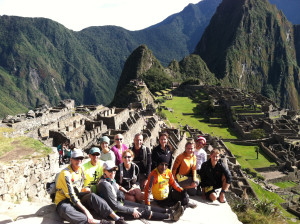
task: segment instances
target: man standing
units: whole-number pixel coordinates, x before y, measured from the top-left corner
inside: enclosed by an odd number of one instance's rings
[[[96,214],[102,218],[105,218],[109,216],[116,220],[116,223],[126,223],[120,217],[116,215],[106,202],[94,193],[85,192],[81,192],[83,184],[85,178],[84,173],[81,167],[81,164],[84,157],[82,151],[79,149],[74,149],[71,154],[71,164],[67,168],[63,169],[59,175],[56,186],[56,190],[55,203],[57,207],[57,211],[60,217],[68,221],[73,224],[102,223],[111,223],[104,220],[101,221],[94,218],[90,211]]]
[[[229,187],[232,180],[232,177],[230,172],[226,166],[225,166],[220,158],[220,151],[217,149],[213,149],[210,155],[210,159],[203,163],[201,168],[200,171],[202,194],[207,199],[212,201],[219,200],[220,203],[224,203],[226,202],[225,198],[225,194]],[[221,188],[221,192],[218,198],[215,190],[219,188]]]
[[[151,154],[149,148],[143,145],[143,135],[138,133],[137,135],[136,133],[134,140],[134,144],[132,148],[131,149],[133,152],[135,156],[133,162],[137,164],[139,168],[140,172],[139,180],[141,189],[143,190],[147,183],[147,179],[151,171]]]
[[[84,187],[89,187],[91,188],[91,192],[96,193],[96,186],[97,182],[103,174],[103,161],[102,161],[99,159],[101,154],[100,151],[101,150],[97,147],[92,147],[89,152],[90,161],[86,162],[87,163],[83,164],[83,168],[86,179],[84,181]]]

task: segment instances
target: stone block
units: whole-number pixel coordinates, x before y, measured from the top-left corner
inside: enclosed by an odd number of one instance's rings
[[[38,181],[39,183],[39,180],[36,175],[34,175],[34,174],[30,176],[29,182],[29,186],[31,186],[37,183]]]
[[[5,194],[2,196],[2,200],[5,201],[11,201],[12,198],[11,198],[10,194]]]
[[[20,193],[24,191],[25,187],[27,182],[25,178],[17,178],[16,184],[15,184],[11,186],[13,190],[13,192],[18,193]]]
[[[32,185],[29,189],[27,194],[28,198],[31,198],[32,199],[36,197],[38,192],[37,189],[36,185]]]
[[[11,170],[13,169],[7,169],[5,174],[4,177],[4,182],[6,183],[10,183],[12,179],[16,178],[15,177],[15,175],[13,171]]]
[[[3,179],[0,179],[0,187],[1,185],[0,190],[0,195],[2,195],[8,192],[8,186],[6,182],[5,184]]]

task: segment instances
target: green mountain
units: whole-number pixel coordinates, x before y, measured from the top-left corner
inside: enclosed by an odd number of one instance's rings
[[[172,15],[162,22],[143,30],[137,31],[129,31],[120,27],[113,26],[91,27],[78,32],[71,31],[58,23],[48,19],[38,18],[26,18],[11,16],[0,16],[0,117],[21,112],[40,104],[45,103],[55,105],[60,99],[73,98],[77,104],[108,104],[112,99],[126,59],[134,49],[143,44],[147,44],[164,66],[174,59],[180,60],[194,49],[217,6],[221,0],[205,0],[195,5],[190,4],[182,12]]]
[[[60,99],[71,98],[75,99],[79,103],[110,103],[108,96],[114,94],[114,89],[108,87],[114,86],[117,80],[117,76],[107,77],[107,71],[101,64],[85,47],[78,39],[73,32],[67,29],[61,25],[48,19],[34,18],[26,18],[1,16],[0,21],[0,64],[1,68],[0,73],[1,81],[1,102],[5,102],[6,96],[13,98],[18,102],[26,107],[32,107],[44,103],[57,104]],[[12,105],[6,104],[8,109]]]
[[[297,42],[298,37],[294,38],[294,27],[286,18],[283,13],[279,11],[266,0],[223,0],[209,24],[196,48],[194,53],[200,56],[206,63],[211,72],[221,81],[222,85],[236,87],[248,91],[252,91],[261,92],[275,101],[281,106],[293,109],[298,109],[299,97],[299,67],[297,63],[295,41]]]
[[[146,45],[142,45],[135,49],[132,53],[128,58],[124,66],[116,91],[114,98],[110,106],[127,107],[129,103],[136,102],[138,98],[143,101],[144,95],[144,91],[149,92],[148,89],[153,93],[159,90],[171,87],[172,83],[174,79],[173,73],[170,72],[169,69],[165,69],[153,54],[151,50],[148,49]],[[145,88],[138,88],[137,90],[136,84],[131,82],[133,80],[143,80],[147,87]]]
[[[170,62],[171,69],[167,70],[175,80],[184,80],[191,76],[214,84],[216,80],[211,73],[201,58],[196,56],[187,56],[194,50],[210,20],[221,0],[204,0],[196,4],[190,4],[181,12],[170,16],[160,23],[140,31],[131,31],[115,26],[90,27],[78,32],[74,32],[51,20],[40,18],[26,18],[10,16],[0,16],[0,117],[25,111],[40,104],[45,103],[54,105],[61,99],[72,98],[79,104],[108,104],[112,99],[125,62],[134,49],[143,44],[147,45],[163,66],[168,66]],[[293,7],[288,7],[284,0],[269,0],[292,15],[299,6],[293,3]],[[277,88],[267,85],[267,94],[278,94]],[[153,90],[158,88],[157,82],[153,82]],[[297,49],[297,40],[295,36],[295,45]],[[296,23],[298,17],[294,15]],[[147,74],[150,78],[155,76]],[[198,66],[198,71],[194,70]],[[298,62],[299,57],[297,53]]]

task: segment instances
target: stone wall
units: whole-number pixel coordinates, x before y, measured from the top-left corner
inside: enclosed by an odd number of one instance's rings
[[[48,194],[46,191],[46,183],[54,180],[55,176],[59,171],[58,157],[58,153],[55,152],[43,158],[20,161],[13,161],[8,164],[1,164],[0,169],[0,200],[6,201],[10,201],[15,202],[23,200],[36,201],[41,201],[45,198],[50,196]],[[56,147],[52,149],[56,152]]]
[[[38,128],[49,124],[53,122],[56,122],[63,117],[68,117],[72,115],[71,111],[69,109],[65,108],[59,111],[55,112],[51,112],[47,114],[43,114],[41,117],[37,117],[29,119],[16,123],[9,124],[7,125],[13,128],[22,134],[24,133],[24,131],[37,129]]]

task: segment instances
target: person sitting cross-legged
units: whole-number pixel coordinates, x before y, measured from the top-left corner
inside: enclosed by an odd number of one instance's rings
[[[152,220],[169,220],[178,221],[182,214],[184,210],[182,206],[179,206],[174,210],[157,207],[153,207],[125,200],[120,192],[119,187],[115,180],[115,176],[117,167],[114,162],[110,161],[106,161],[103,166],[104,173],[97,187],[97,194],[104,199],[113,210],[125,217],[125,219],[142,218]]]
[[[159,157],[157,162],[157,166],[149,175],[147,184],[145,190],[145,204],[150,206],[150,194],[152,193],[155,202],[160,206],[167,207],[174,206],[170,209],[175,209],[180,205],[184,206],[188,205],[189,199],[187,192],[183,188],[178,185],[173,176],[170,169],[168,169],[168,163],[169,165],[168,157]]]
[[[134,163],[132,161],[134,158],[134,154],[129,148],[122,153],[122,160],[123,162],[118,165],[118,169],[116,173],[116,178],[115,178],[120,187],[119,189],[125,194],[125,199],[134,202],[142,202],[144,199],[144,194],[141,190],[139,184],[139,167]]]
[[[94,193],[86,192],[82,191],[83,182],[85,178],[84,173],[81,167],[81,164],[84,157],[83,152],[79,149],[74,149],[71,153],[71,164],[60,172],[56,185],[56,192],[55,199],[56,209],[60,217],[68,221],[73,224],[101,223],[110,223],[109,221],[103,220],[101,221],[94,218],[94,215],[100,216],[102,218],[106,218],[109,216],[114,219],[116,224],[126,223],[123,218],[117,216],[114,212],[105,201]]]
[[[202,194],[203,198],[206,198],[207,200],[214,201],[218,199],[221,203],[225,203],[226,202],[225,197],[225,193],[229,188],[230,184],[232,180],[232,176],[230,172],[226,166],[224,164],[220,158],[220,151],[217,149],[213,149],[210,155],[210,159],[203,163],[200,170],[201,182]],[[217,198],[216,189],[219,189],[217,188],[221,188],[221,192],[219,196],[219,198]]]

